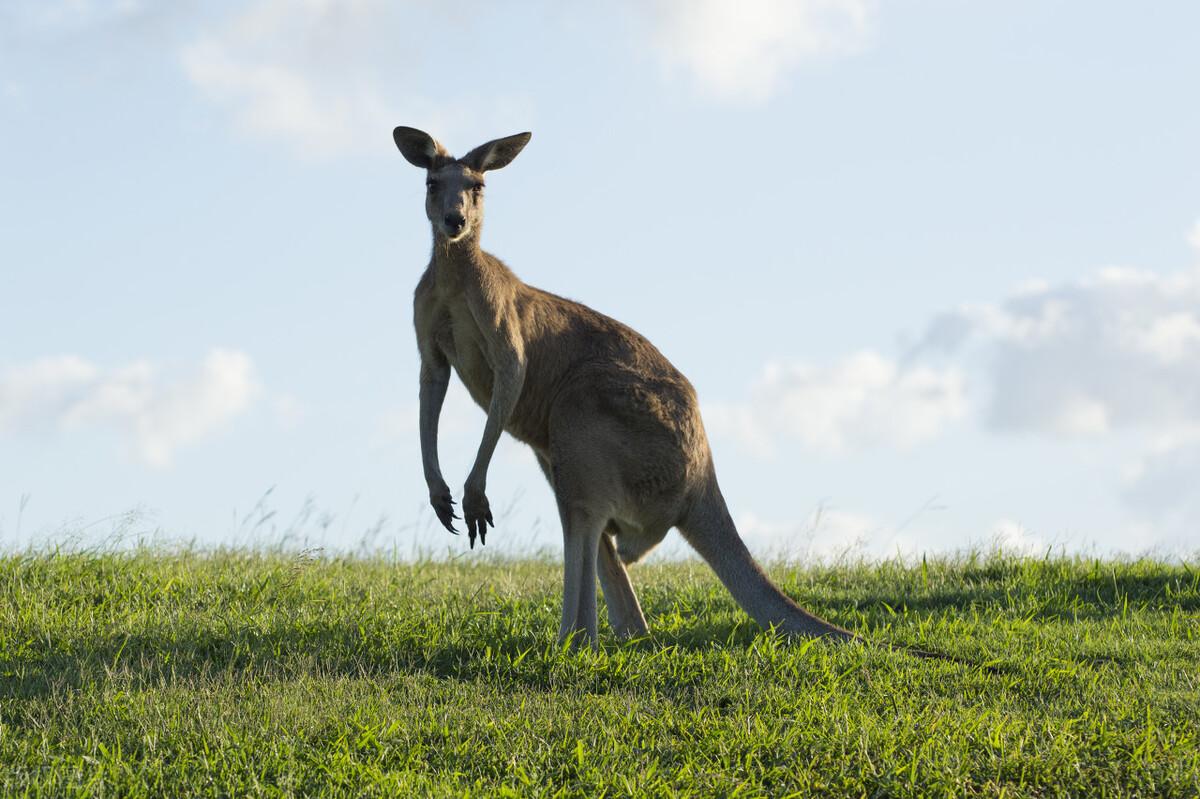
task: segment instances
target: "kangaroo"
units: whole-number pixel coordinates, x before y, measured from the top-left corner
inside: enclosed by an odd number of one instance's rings
[[[626,570],[662,541],[673,526],[702,557],[739,604],[758,624],[790,634],[846,641],[862,639],[800,607],[774,585],[752,557],[737,530],[720,491],[695,392],[688,380],[646,338],[627,326],[584,305],[525,284],[500,260],[480,248],[485,173],[507,166],[531,140],[528,132],[489,141],[457,159],[425,132],[404,126],[393,129],[394,142],[405,159],[426,172],[426,214],[433,230],[432,257],[414,292],[414,321],[420,357],[419,424],[423,467],[431,504],[440,522],[455,535],[455,503],[438,465],[438,420],[453,368],[487,416],[481,443],[463,490],[461,508],[471,547],[495,525],[486,495],[487,470],[503,430],[532,447],[556,498],[564,539],[563,601],[559,641],[595,643],[597,636],[596,580],[598,576],[613,629],[620,637],[645,636],[648,626]]]

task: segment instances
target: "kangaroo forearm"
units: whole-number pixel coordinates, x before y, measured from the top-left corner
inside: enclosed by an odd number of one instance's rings
[[[439,420],[449,382],[449,374],[443,377],[439,375],[429,380],[423,379],[420,385],[419,402],[420,406],[419,417],[420,442],[424,474],[427,484],[432,487],[443,482],[439,461],[437,444]]]
[[[486,482],[487,471],[500,437],[504,429],[511,417],[519,396],[524,374],[522,369],[516,375],[505,381],[496,380],[481,441],[471,473],[470,479],[481,484]]]
[[[500,436],[502,425],[489,414],[489,418],[485,428],[473,467],[469,479],[485,485],[487,472],[489,466]]]

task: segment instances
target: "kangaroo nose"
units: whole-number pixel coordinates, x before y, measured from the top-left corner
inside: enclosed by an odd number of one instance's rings
[[[465,224],[465,218],[460,214],[452,213],[446,215],[444,218],[444,222],[448,230],[456,233],[462,229]]]

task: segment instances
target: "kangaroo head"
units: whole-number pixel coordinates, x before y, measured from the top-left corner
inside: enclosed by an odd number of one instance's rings
[[[455,159],[432,137],[417,129],[401,126],[394,129],[393,135],[397,148],[410,163],[426,170],[426,213],[436,235],[454,243],[466,238],[481,229],[483,210],[483,172],[507,166],[531,139],[531,133],[526,132],[490,141],[472,150],[461,158]]]

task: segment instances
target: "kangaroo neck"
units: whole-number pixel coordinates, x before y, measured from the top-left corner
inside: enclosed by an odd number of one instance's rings
[[[438,282],[451,289],[460,289],[464,281],[469,280],[485,268],[487,261],[479,242],[479,231],[475,230],[463,238],[455,241],[451,241],[435,229],[433,236],[433,265]]]

